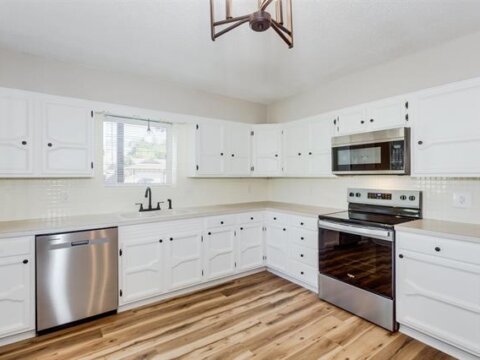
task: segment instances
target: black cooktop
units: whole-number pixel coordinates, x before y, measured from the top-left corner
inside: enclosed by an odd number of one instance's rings
[[[413,218],[404,216],[373,213],[368,212],[354,211],[345,211],[341,212],[335,213],[320,216],[320,219],[328,220],[332,220],[344,223],[352,223],[366,225],[388,227],[392,227],[395,225],[414,220]]]

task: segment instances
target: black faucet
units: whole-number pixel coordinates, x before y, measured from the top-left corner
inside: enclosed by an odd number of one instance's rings
[[[152,192],[150,187],[147,187],[145,193],[144,197],[147,198],[148,196],[148,207],[147,211],[151,211],[152,209]]]
[[[143,203],[137,203],[135,204],[140,206],[139,211],[139,212],[156,211],[161,210],[161,204],[165,202],[162,201],[157,203],[156,209],[152,207],[152,191],[150,187],[147,187],[145,193],[144,197],[149,199],[148,200],[148,208],[144,208]],[[172,210],[172,200],[168,198],[168,208]]]

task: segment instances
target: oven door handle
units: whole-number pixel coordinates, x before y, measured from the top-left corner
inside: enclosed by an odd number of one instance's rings
[[[393,231],[379,229],[370,227],[366,227],[353,225],[348,225],[319,220],[318,223],[319,228],[324,229],[337,231],[359,235],[369,236],[373,238],[385,240],[393,242]]]

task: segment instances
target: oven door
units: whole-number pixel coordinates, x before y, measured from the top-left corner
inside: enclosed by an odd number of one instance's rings
[[[374,173],[397,174],[407,174],[406,159],[406,142],[402,140],[397,141],[378,142],[372,143],[340,146],[332,148],[332,161],[333,173],[338,174],[359,174]]]
[[[394,248],[393,244],[394,232],[386,229],[365,227],[361,226],[341,224],[334,222],[319,220],[319,272],[324,275],[338,280],[389,299],[393,299],[393,274]]]

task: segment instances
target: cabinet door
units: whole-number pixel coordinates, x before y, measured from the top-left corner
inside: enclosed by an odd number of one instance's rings
[[[205,259],[206,279],[209,280],[223,277],[231,275],[235,273],[235,233],[234,229],[230,227],[225,228],[209,229],[204,237],[205,251]]]
[[[282,173],[282,150],[281,152],[282,144],[282,128],[278,125],[254,125],[253,129],[252,160],[254,169],[252,174],[255,176],[280,176]]]
[[[195,134],[196,134],[196,157],[197,175],[224,175],[225,169],[225,159],[226,155],[225,151],[224,142],[225,132],[223,123],[218,122],[207,123],[198,124]]]
[[[273,269],[286,273],[288,270],[288,261],[287,234],[287,230],[286,226],[268,225],[266,227],[266,246],[267,266]]]
[[[227,138],[226,145],[227,150],[225,156],[226,168],[226,174],[229,176],[249,176],[251,171],[251,164],[250,155],[251,145],[250,147],[251,139],[251,130],[250,125],[229,123],[226,127]]]
[[[364,106],[354,107],[345,109],[340,111],[337,116],[337,134],[340,135],[369,131],[368,124],[366,120],[367,114]]]
[[[308,171],[308,176],[332,176],[331,155],[331,139],[334,129],[331,120],[331,116],[322,116],[318,118],[310,121],[309,132]]]
[[[480,81],[475,81],[451,85],[420,94],[412,103],[411,115],[414,123],[413,132],[413,175],[458,176],[480,176],[480,162],[478,158],[480,151]]]
[[[400,248],[397,252],[400,257],[396,262],[397,304],[397,321],[416,330],[480,356],[480,266],[443,259],[406,250]]]
[[[263,265],[264,248],[263,243],[263,226],[260,224],[250,224],[246,225],[242,225],[238,228],[237,235],[238,251],[237,264],[238,271],[244,271],[264,266]]]
[[[42,171],[43,175],[60,176],[93,176],[93,117],[90,109],[81,105],[67,103],[62,100],[59,101],[47,99],[42,101],[43,116],[42,129],[43,133],[40,148],[43,155]]]
[[[29,330],[34,329],[34,289],[34,268],[32,256],[24,256],[0,258],[0,336],[12,335],[18,333]]]
[[[283,128],[284,133],[284,173],[288,176],[305,176],[308,168],[308,151],[309,131],[308,122],[303,121],[299,122],[295,122],[287,125]]]
[[[384,100],[368,104],[367,107],[367,119],[369,128],[373,131],[376,130],[407,126],[407,117],[406,117],[408,108],[407,101],[403,98],[390,98]]]
[[[124,304],[135,301],[158,295],[164,290],[163,267],[163,251],[165,240],[159,235],[159,231],[154,227],[150,225],[136,225],[127,230],[120,228],[120,234],[121,241],[120,246],[122,253],[120,260],[120,288],[121,292],[120,303]]]
[[[166,272],[168,277],[167,284],[169,290],[173,290],[201,283],[203,279],[202,258],[202,236],[200,232],[188,232],[184,233],[175,233],[168,236],[166,250],[166,260],[167,268]]]
[[[33,175],[33,114],[34,108],[33,101],[26,96],[16,95],[15,93],[7,91],[0,91],[0,176],[24,176]]]

